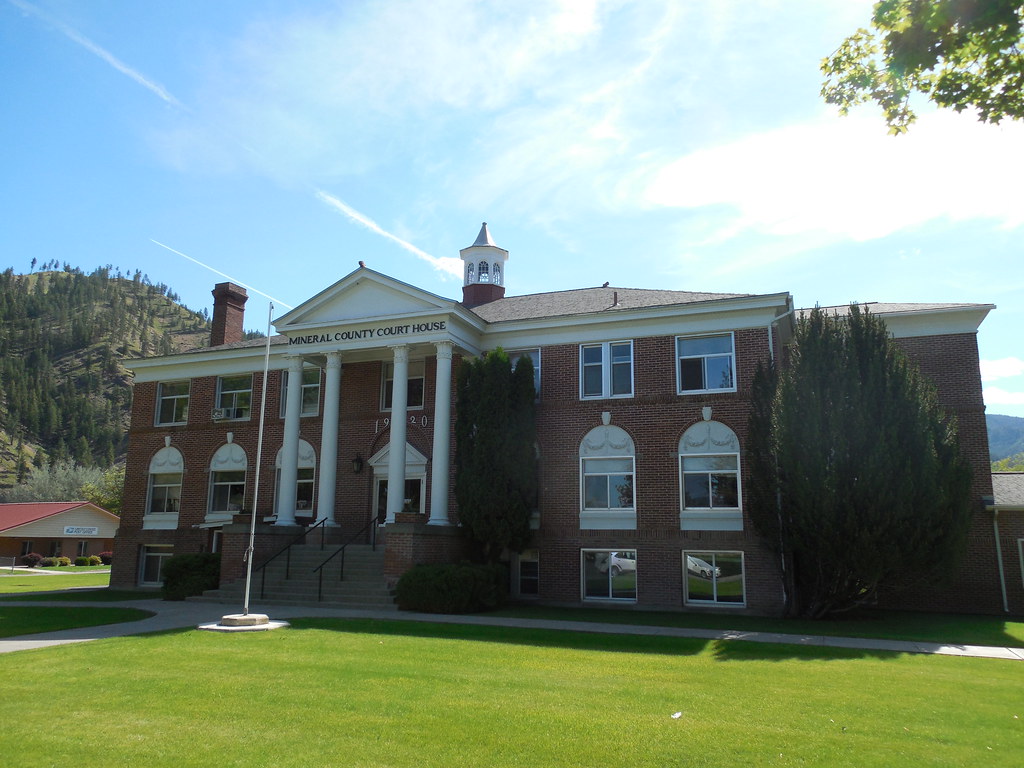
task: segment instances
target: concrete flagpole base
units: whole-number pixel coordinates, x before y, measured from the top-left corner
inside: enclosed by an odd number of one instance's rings
[[[266,631],[291,626],[287,621],[274,621],[264,614],[230,614],[222,616],[219,622],[198,625],[197,629],[209,631],[232,632]]]

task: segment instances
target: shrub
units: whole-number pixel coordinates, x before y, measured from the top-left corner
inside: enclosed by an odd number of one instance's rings
[[[88,564],[91,566],[97,566],[102,564],[102,560],[99,556],[95,555],[88,556]]]
[[[87,566],[91,565],[89,556],[80,556],[76,557],[74,562],[75,566]]]
[[[39,563],[39,566],[45,568],[56,567],[59,565],[57,557],[43,557]]]
[[[495,608],[503,601],[506,592],[505,587],[507,575],[504,567],[500,564],[480,565],[464,564],[451,564],[416,565],[399,579],[396,590],[396,601],[400,609],[433,613],[471,613]]]
[[[104,551],[99,554],[99,557],[103,565],[112,565],[113,553],[110,551]]]
[[[54,563],[59,567],[69,567],[71,564],[71,558],[64,556],[59,557],[54,559],[58,562]]]
[[[21,557],[22,564],[30,568],[38,566],[44,557],[37,553],[32,552],[26,554]]]
[[[190,596],[200,595],[203,591],[217,588],[219,584],[220,564],[220,553],[200,553],[174,555],[165,561],[162,572],[164,579],[162,594],[164,600],[183,600]]]

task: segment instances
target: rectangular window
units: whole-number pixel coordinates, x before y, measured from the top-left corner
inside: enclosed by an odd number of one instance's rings
[[[405,479],[402,511],[423,514],[425,513],[425,497],[423,493],[423,477]],[[379,519],[383,519],[387,511],[388,482],[386,478],[377,478],[376,507],[376,513]]]
[[[143,546],[140,568],[139,585],[144,586],[160,586],[163,582],[162,571],[165,561],[174,553],[170,545]]]
[[[244,504],[245,470],[235,470],[233,471],[213,471],[211,477],[211,490],[210,513],[234,513],[242,510]]]
[[[580,399],[598,399],[620,397],[631,397],[633,393],[633,376],[632,341],[580,345]]]
[[[319,404],[321,369],[313,366],[304,366],[302,373],[302,387],[300,417],[315,416],[319,414]],[[288,370],[283,370],[281,381],[280,417],[284,419],[286,415],[288,384]]]
[[[596,550],[582,550],[582,595],[584,600],[619,600],[635,602],[637,597],[637,554],[635,550],[616,551]]]
[[[524,551],[517,556],[518,564],[517,575],[518,579],[517,588],[517,593],[521,596],[534,597],[539,595],[539,549],[529,549]]]
[[[508,351],[508,355],[513,371],[519,359],[525,356],[530,358],[533,364],[534,370],[534,384],[536,396],[539,400],[541,388],[541,353],[539,348],[533,349]]]
[[[219,418],[228,419],[248,419],[250,415],[252,388],[252,374],[218,377],[218,390],[216,411],[220,411]]]
[[[424,403],[424,361],[409,361],[408,368],[407,408],[422,408]],[[384,363],[383,368],[382,403],[381,408],[386,411],[392,408],[394,368],[394,363]]]
[[[631,456],[621,458],[582,458],[583,510],[614,510],[634,508],[634,460]]]
[[[58,538],[50,542],[50,557],[59,557],[61,554],[61,542]]]
[[[77,544],[77,557],[84,557],[88,555],[88,540],[79,540]]]
[[[148,508],[148,513],[177,513],[179,508],[181,492],[182,478],[182,473],[155,473],[150,475],[151,482],[150,495],[150,502]]]
[[[315,471],[313,467],[298,467],[296,485],[296,514],[307,515],[313,511],[314,497],[314,477]],[[281,470],[279,467],[276,471],[274,509],[278,507],[278,496],[280,485]]]
[[[681,466],[684,509],[738,509],[740,505],[739,500],[739,483],[738,456],[733,454],[725,455],[681,455]]]
[[[678,394],[684,394],[721,391],[735,391],[735,366],[734,337],[732,333],[711,336],[687,337],[677,337],[678,379]]]
[[[22,541],[21,555],[25,555],[30,554],[33,550],[34,542],[30,540]]]
[[[683,553],[683,575],[686,586],[686,604],[704,605],[745,606],[743,552],[692,551]]]
[[[157,425],[174,425],[187,423],[189,400],[190,381],[176,381],[158,383],[157,404]]]

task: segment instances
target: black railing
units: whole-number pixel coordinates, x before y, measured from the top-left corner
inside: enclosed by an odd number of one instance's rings
[[[266,568],[270,563],[282,555],[286,555],[285,576],[286,579],[290,578],[290,559],[291,549],[296,543],[304,542],[309,533],[315,529],[320,527],[320,548],[322,551],[325,547],[326,518],[300,532],[283,547],[254,570],[261,571],[261,584],[260,599],[264,598],[265,590]]]
[[[338,556],[341,556],[339,571],[339,581],[344,580],[345,551],[348,545],[353,543],[358,539],[365,536],[367,529],[371,529],[370,538],[372,552],[376,550],[376,534],[378,525],[384,521],[384,515],[382,514],[375,518],[371,518],[365,526],[350,537],[318,566],[312,572],[318,574],[318,602],[322,601],[322,587],[324,570],[327,565]]]

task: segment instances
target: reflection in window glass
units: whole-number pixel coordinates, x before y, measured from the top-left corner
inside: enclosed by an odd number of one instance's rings
[[[535,596],[539,594],[539,549],[528,549],[518,555],[518,593],[522,596]]]
[[[734,509],[739,507],[738,479],[738,466],[739,460],[737,455],[696,455],[682,457],[684,504],[685,509],[716,508],[730,508]]]
[[[179,509],[182,479],[182,473],[152,473],[150,477],[151,487],[149,513],[175,513]]]
[[[216,471],[212,473],[212,486],[210,512],[236,512],[242,509],[244,501],[245,471]]]
[[[636,601],[637,557],[635,550],[606,551],[602,550],[582,550],[582,586],[584,599],[610,599]]]
[[[729,390],[735,388],[734,363],[734,342],[732,334],[702,337],[681,337],[677,339],[677,355],[679,362],[679,393],[721,390]]]
[[[407,408],[422,408],[424,403],[424,360],[408,362],[407,403]],[[382,410],[389,410],[392,408],[394,363],[384,363],[384,373]]]
[[[683,553],[684,571],[686,586],[686,602],[729,605],[745,605],[743,563],[743,554],[739,552],[709,552],[691,551]]]

